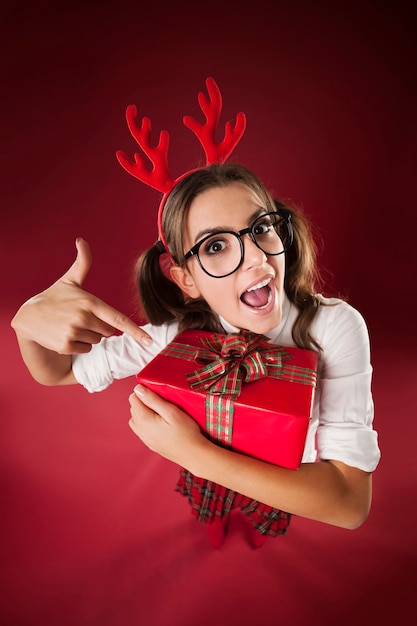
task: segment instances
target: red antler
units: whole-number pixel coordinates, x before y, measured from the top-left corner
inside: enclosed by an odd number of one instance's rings
[[[158,145],[154,148],[151,144],[151,123],[148,117],[142,118],[141,127],[137,122],[137,108],[133,105],[129,105],[126,111],[127,124],[132,135],[151,162],[153,166],[151,171],[145,165],[141,156],[135,152],[134,157],[135,161],[134,163],[120,150],[116,152],[119,163],[131,174],[146,184],[156,189],[165,193],[172,189],[174,182],[170,176],[168,170],[168,162],[167,157],[169,142],[169,133],[163,129],[160,133]]]
[[[129,105],[126,111],[127,124],[132,135],[152,164],[152,169],[147,168],[141,156],[135,152],[133,163],[122,150],[117,151],[116,155],[119,162],[128,172],[146,184],[166,194],[171,190],[178,181],[187,174],[184,174],[176,179],[172,179],[168,170],[168,158],[169,134],[164,129],[160,132],[158,144],[154,148],[151,144],[151,123],[148,117],[143,118],[139,127],[137,120],[137,108],[133,105]],[[215,134],[222,107],[222,99],[220,91],[214,79],[209,77],[206,82],[209,99],[201,91],[198,95],[199,105],[206,118],[206,122],[201,124],[189,116],[184,116],[183,121],[185,126],[192,130],[200,142],[205,152],[207,165],[217,162],[223,162],[228,158],[243,135],[246,125],[246,116],[242,113],[237,113],[235,125],[233,129],[230,120],[225,125],[225,136],[222,142],[216,142]]]
[[[246,116],[241,112],[237,114],[235,126],[232,130],[230,121],[226,122],[225,129],[225,136],[222,142],[217,143],[215,137],[215,133],[222,108],[222,99],[220,91],[216,83],[213,78],[207,78],[206,83],[209,99],[201,91],[198,95],[198,99],[200,107],[206,118],[206,124],[201,124],[189,116],[184,116],[183,121],[184,125],[194,132],[204,149],[206,156],[207,164],[218,162],[224,162],[230,155],[241,138],[245,130],[246,124]]]

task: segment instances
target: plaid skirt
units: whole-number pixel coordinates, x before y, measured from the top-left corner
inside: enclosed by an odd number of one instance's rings
[[[261,503],[210,481],[196,477],[181,467],[179,479],[176,486],[176,491],[187,497],[192,509],[192,513],[197,517],[197,521],[211,523],[230,514],[231,510],[239,508],[249,521],[255,530],[264,535],[276,536],[286,534],[291,518],[291,514]]]

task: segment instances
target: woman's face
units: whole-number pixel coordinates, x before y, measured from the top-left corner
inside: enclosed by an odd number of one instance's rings
[[[244,235],[242,239],[244,248],[244,259],[238,270],[226,277],[218,278],[212,277],[205,273],[194,256],[189,259],[185,269],[178,267],[171,268],[171,274],[173,279],[187,295],[193,298],[201,297],[205,299],[211,308],[231,324],[241,329],[246,329],[260,334],[264,334],[279,324],[282,316],[282,304],[284,288],[285,254],[274,256],[268,256],[254,244],[249,235]],[[237,232],[250,226],[259,213],[260,207],[251,190],[242,183],[236,182],[224,187],[213,188],[202,193],[192,203],[185,223],[184,240],[184,253],[213,230],[229,230]]]

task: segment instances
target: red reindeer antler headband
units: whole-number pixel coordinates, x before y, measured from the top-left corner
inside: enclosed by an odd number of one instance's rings
[[[162,213],[168,195],[178,182],[191,173],[203,168],[195,168],[174,179],[170,175],[168,169],[168,157],[169,135],[165,129],[160,132],[159,141],[156,147],[151,146],[151,123],[148,117],[142,118],[141,125],[137,124],[137,108],[133,105],[129,105],[126,111],[127,124],[132,135],[144,153],[152,163],[152,169],[148,169],[145,165],[143,159],[139,154],[134,153],[134,163],[121,151],[117,151],[116,155],[119,162],[128,172],[144,183],[162,192],[163,196],[159,206],[158,215],[158,234],[171,260],[175,264],[170,254],[162,228]],[[245,130],[246,124],[246,116],[241,112],[237,114],[233,129],[230,121],[226,122],[224,139],[220,142],[216,142],[215,135],[222,107],[222,99],[220,91],[214,79],[209,77],[206,81],[207,90],[209,98],[201,91],[198,95],[198,100],[200,107],[206,118],[206,122],[201,124],[189,116],[183,116],[183,122],[196,136],[204,149],[206,157],[206,165],[226,161],[240,140]]]

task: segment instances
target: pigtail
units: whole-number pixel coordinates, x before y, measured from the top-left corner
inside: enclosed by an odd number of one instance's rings
[[[290,207],[275,200],[276,207],[290,209],[294,238],[293,243],[286,253],[286,272],[284,284],[286,293],[289,299],[297,308],[299,312],[292,329],[292,337],[297,347],[321,351],[321,347],[311,334],[310,329],[322,301],[317,294],[321,291],[323,281],[320,274],[317,263],[318,247],[317,243],[318,239],[317,235],[313,236],[312,227],[305,214],[301,213],[296,207]]]
[[[177,317],[176,310],[184,306],[184,300],[182,292],[166,275],[161,266],[161,258],[162,249],[158,242],[142,253],[137,262],[136,267],[137,284],[138,288],[142,315],[149,322],[155,325],[161,325],[171,321]]]

